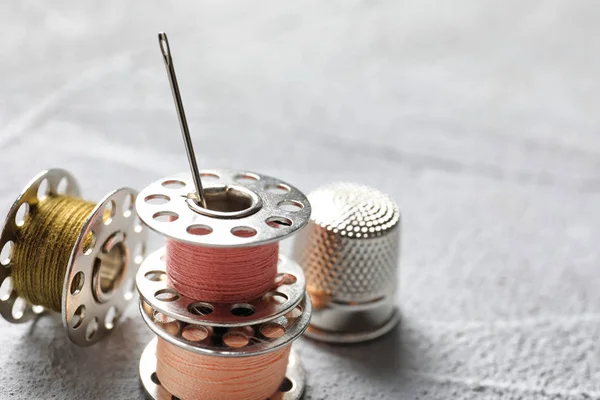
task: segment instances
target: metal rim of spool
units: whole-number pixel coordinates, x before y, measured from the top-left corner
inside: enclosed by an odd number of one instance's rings
[[[176,320],[192,324],[200,324],[208,326],[225,327],[246,326],[250,322],[255,324],[271,320],[288,312],[297,306],[302,300],[305,295],[306,284],[304,275],[298,265],[293,261],[281,255],[278,264],[278,274],[271,290],[257,299],[237,304],[230,304],[210,302],[190,298],[180,294],[173,288],[166,273],[165,263],[162,259],[164,247],[150,254],[144,261],[137,272],[136,283],[139,294],[152,308]],[[236,310],[242,311],[242,315],[236,315]],[[250,312],[245,314],[244,309]],[[287,282],[293,278],[293,282]]]
[[[23,215],[23,224],[17,223],[17,215],[22,207],[26,208],[28,214],[30,208],[45,200],[47,196],[62,194],[74,197],[80,197],[79,186],[74,176],[64,169],[51,169],[40,172],[28,183],[18,196],[7,214],[0,238],[0,252],[4,253],[5,246],[14,246],[18,240],[17,233],[26,222],[27,216]],[[31,304],[19,295],[16,289],[9,287],[8,293],[0,297],[0,314],[8,321],[12,323],[24,323],[34,318],[45,311],[43,307]],[[0,285],[4,285],[7,279],[10,279],[14,263],[9,257],[8,263],[0,265]],[[47,184],[47,193],[41,198],[37,196],[43,182]],[[59,186],[65,189],[59,191]],[[66,185],[61,183],[66,181]]]
[[[139,373],[141,382],[147,397],[153,400],[171,400],[175,398],[174,396],[161,386],[156,376],[156,348],[157,338],[153,338],[145,348],[140,358],[139,369]],[[292,384],[289,390],[282,391],[284,387],[283,383],[278,392],[265,400],[300,400],[305,389],[306,381],[306,375],[299,360],[298,354],[292,349],[290,355],[286,372],[286,379]]]
[[[257,323],[249,320],[246,326],[225,328],[219,327],[212,327],[200,324],[189,324],[163,315],[154,309],[140,298],[140,312],[144,321],[154,333],[166,341],[183,349],[199,354],[224,357],[248,357],[271,352],[291,343],[304,333],[309,324],[312,307],[309,296],[305,296],[302,302],[287,314],[268,321]],[[184,336],[184,331],[188,328],[195,330],[201,329],[207,336],[198,341],[187,340]],[[228,346],[224,338],[232,333],[234,337],[242,334],[247,343],[240,346]],[[264,333],[264,327],[283,328],[284,332],[280,336],[269,338]],[[214,339],[213,343],[209,342]]]
[[[279,241],[289,236],[306,225],[310,217],[311,207],[305,195],[295,187],[278,179],[253,172],[217,169],[200,171],[203,181],[205,194],[218,193],[234,193],[249,204],[243,209],[226,212],[204,209],[193,202],[194,188],[190,174],[179,174],[163,178],[152,183],[142,190],[136,202],[136,208],[143,222],[151,229],[167,237],[190,244],[214,247],[240,247],[255,246]]]
[[[374,330],[362,332],[338,332],[323,330],[311,325],[307,329],[304,334],[308,338],[322,342],[340,344],[348,344],[359,343],[374,340],[386,334],[396,327],[400,321],[400,314],[397,308],[394,308],[393,314],[385,324]]]
[[[144,246],[147,231],[139,222],[135,224],[137,218],[133,209],[135,193],[132,189],[119,189],[109,194],[97,205],[85,224],[75,245],[66,269],[62,298],[62,320],[69,337],[74,343],[84,346],[93,344],[104,337],[112,329],[107,329],[106,316],[113,305],[116,311],[123,311],[125,303],[133,297],[133,280],[135,269],[128,266],[117,291],[113,292],[110,298],[100,303],[96,301],[91,293],[92,273],[83,280],[81,289],[72,294],[70,290],[73,279],[81,271],[84,275],[86,270],[92,270],[93,262],[108,238],[121,229],[126,228],[128,246],[134,248],[138,245]],[[51,169],[42,172],[32,179],[18,197],[8,213],[0,239],[0,251],[9,241],[13,243],[18,241],[17,232],[20,227],[17,223],[16,218],[20,208],[26,204],[29,208],[45,200],[48,196],[63,195],[80,198],[79,186],[74,176],[64,169]],[[30,304],[18,295],[17,291],[11,288],[9,297],[0,299],[0,314],[10,322],[22,323],[30,320],[44,311],[43,307]],[[84,254],[81,248],[89,231],[94,230],[96,236],[95,245],[90,254]],[[107,204],[117,205],[110,224],[105,224],[102,218]],[[11,260],[7,265],[0,266],[0,282],[10,277],[13,265]],[[24,306],[19,318],[15,318],[13,307],[19,298]],[[127,216],[125,210],[119,213],[125,197],[129,197],[131,207]],[[73,318],[80,305],[86,309],[78,316],[81,320],[74,329]],[[95,332],[87,338],[86,332],[91,321],[95,321],[98,326]],[[47,193],[40,199],[38,193],[43,182],[47,183]],[[120,312],[115,312],[111,318],[111,328],[117,322]],[[125,284],[129,279],[131,283],[128,291]]]
[[[110,193],[99,202],[86,222],[75,245],[68,265],[63,288],[62,307],[62,321],[70,339],[75,343],[82,346],[90,345],[102,339],[112,331],[123,313],[135,290],[135,274],[145,255],[146,228],[137,219],[134,208],[136,191],[126,188],[121,188]],[[98,286],[100,260],[108,254],[118,243],[123,243],[124,258],[121,273],[114,279],[118,279],[117,284],[109,293],[103,294]],[[87,235],[92,235],[94,243],[92,248],[84,248]],[[124,208],[125,202],[129,200],[129,208]],[[78,276],[83,276],[84,282],[78,281]],[[107,211],[110,205],[111,211]]]

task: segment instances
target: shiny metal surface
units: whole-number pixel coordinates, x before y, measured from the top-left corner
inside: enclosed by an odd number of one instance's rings
[[[136,191],[124,188],[112,192],[98,203],[82,228],[66,269],[62,298],[62,321],[68,336],[73,342],[81,346],[90,345],[100,340],[113,330],[128,301],[132,299],[132,293],[136,267],[142,261],[147,231],[138,221],[133,209]],[[74,177],[63,169],[51,169],[41,173],[30,182],[17,199],[8,214],[0,240],[0,250],[9,240],[15,243],[19,240],[17,234],[20,227],[16,222],[16,214],[20,207],[25,204],[34,207],[49,196],[64,195],[79,197],[79,187]],[[123,267],[120,274],[115,277],[114,288],[104,293],[98,293],[98,266],[104,255],[109,253],[114,246],[123,246],[126,254]],[[44,310],[41,307],[29,304],[12,289],[8,297],[0,299],[0,314],[10,322],[25,322]],[[0,282],[10,277],[13,266],[12,261],[0,270]],[[47,182],[47,195],[38,198],[38,191],[43,182]],[[89,235],[93,235],[92,246],[84,250],[84,240]],[[15,307],[19,304],[23,305],[17,314]],[[110,211],[105,215],[108,206]]]
[[[181,348],[200,354],[224,357],[246,357],[270,352],[289,344],[298,338],[307,329],[312,311],[309,297],[305,296],[300,304],[286,314],[261,323],[253,321],[250,316],[245,326],[241,327],[222,328],[199,324],[188,324],[166,316],[154,309],[140,298],[140,311],[145,323],[159,336],[168,342]],[[242,335],[247,342],[243,345],[229,346],[225,337],[231,332],[237,336]],[[201,330],[206,339],[201,340],[187,340],[184,334],[185,329]],[[278,328],[282,334],[275,337],[269,337],[263,333],[265,328]]]
[[[182,295],[174,290],[166,273],[166,267],[162,258],[164,254],[164,247],[149,255],[144,261],[138,271],[136,278],[137,287],[141,297],[156,310],[168,316],[183,322],[213,326],[228,327],[248,325],[249,320],[258,323],[271,320],[288,312],[298,305],[305,296],[305,280],[301,268],[294,262],[281,255],[278,264],[278,274],[273,283],[272,289],[259,298],[250,300],[244,303],[245,307],[252,310],[252,316],[240,316],[232,313],[234,305],[221,303],[206,302],[201,299],[192,299]]]
[[[86,222],[76,243],[66,272],[62,300],[62,321],[71,340],[81,346],[91,345],[107,336],[115,327],[129,301],[133,298],[134,282],[136,272],[145,254],[145,245],[147,230],[140,224],[136,222],[137,218],[133,207],[136,193],[133,189],[122,188],[112,192],[99,202]],[[105,293],[98,295],[98,267],[109,251],[120,244],[123,246],[125,253],[121,272],[115,277],[114,288]],[[90,234],[94,236],[94,246],[90,249],[84,248],[85,237]],[[72,290],[78,275],[83,276],[84,282],[79,291]],[[106,218],[107,207],[110,207],[110,218]],[[77,311],[83,306],[83,314]]]
[[[306,225],[310,217],[311,207],[305,195],[294,187],[278,179],[264,175],[245,171],[223,170],[200,170],[205,185],[204,189],[208,204],[208,210],[200,210],[190,202],[190,195],[194,189],[189,174],[178,174],[155,181],[142,190],[136,202],[136,208],[143,222],[156,232],[173,239],[192,244],[216,247],[244,247],[270,243],[284,239]],[[220,200],[221,204],[211,209],[210,195]],[[196,232],[194,228],[203,228],[201,233]]]
[[[155,400],[173,400],[174,396],[161,386],[156,373],[156,345],[157,339],[155,338],[146,346],[140,359],[139,368],[140,379],[148,398]],[[285,390],[287,385],[282,384],[280,390],[266,400],[301,400],[304,391],[306,382],[306,375],[299,360],[298,354],[292,349],[289,359],[286,373],[286,377],[291,383],[289,390]]]
[[[313,310],[311,324],[305,333],[305,336],[320,341],[334,343],[357,343],[375,339],[391,331],[400,321],[400,314],[396,307],[389,303],[379,308],[374,308],[370,310],[351,310],[353,309],[342,310],[328,307],[320,310]]]
[[[308,290],[315,309],[311,326],[321,331],[326,331],[334,337],[338,334],[353,334],[356,339],[371,337],[373,332],[382,332],[394,315],[394,298],[397,288],[397,275],[399,259],[400,215],[397,205],[387,195],[367,186],[350,183],[334,183],[317,189],[308,196],[313,209],[310,223],[297,237],[294,249],[294,257],[305,272]]]
[[[168,38],[165,32],[160,32],[158,36],[160,48],[168,75],[173,97],[176,107],[178,117],[188,160],[195,188],[196,198],[193,200],[206,209],[206,204],[201,177],[199,171],[186,117],[172,58]]]

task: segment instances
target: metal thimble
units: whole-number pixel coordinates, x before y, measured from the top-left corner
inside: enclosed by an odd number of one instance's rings
[[[400,215],[397,204],[386,194],[367,186],[351,183],[333,183],[317,189],[308,195],[312,208],[312,215],[307,227],[299,234],[294,246],[294,257],[303,269],[306,277],[307,286],[313,305],[311,324],[305,335],[318,340],[341,343],[356,343],[377,338],[392,329],[399,320],[399,314],[394,304],[398,283],[399,246],[400,238]]]

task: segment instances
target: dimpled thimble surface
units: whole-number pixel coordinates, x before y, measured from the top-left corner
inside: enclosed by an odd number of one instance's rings
[[[295,241],[294,256],[305,272],[308,290],[313,302],[313,314],[310,326],[306,333],[310,337],[324,341],[346,343],[359,342],[376,338],[387,332],[395,326],[399,317],[394,305],[394,300],[398,282],[399,245],[400,237],[400,214],[397,205],[390,197],[375,189],[363,185],[351,183],[334,183],[316,189],[308,196],[312,207],[311,221]]]

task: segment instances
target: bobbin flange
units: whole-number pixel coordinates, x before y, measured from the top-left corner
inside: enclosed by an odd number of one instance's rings
[[[97,205],[85,224],[75,246],[68,266],[63,290],[62,319],[71,340],[80,345],[91,344],[101,339],[111,331],[125,309],[127,302],[133,298],[134,281],[137,268],[142,262],[145,252],[146,231],[141,224],[135,222],[136,217],[133,208],[135,193],[132,189],[119,189],[109,194]]]
[[[281,240],[305,226],[309,219],[311,210],[310,205],[305,195],[293,186],[275,178],[252,172],[217,169],[200,171],[208,208],[199,207],[195,201],[194,188],[190,174],[179,174],[161,179],[152,183],[142,190],[136,202],[136,208],[143,222],[151,229],[170,238],[186,243],[214,247],[243,247],[261,245]]]
[[[62,320],[69,338],[75,343],[82,346],[90,345],[102,339],[113,329],[125,307],[127,302],[133,298],[135,266],[141,264],[144,254],[147,231],[139,222],[133,209],[136,192],[126,187],[109,193],[102,201],[98,203],[84,224],[72,251],[65,273],[62,296]],[[18,231],[27,221],[27,211],[50,196],[62,195],[79,196],[79,188],[73,176],[65,170],[53,169],[43,172],[34,178],[18,198],[9,213],[0,241],[1,249],[9,242],[18,243]],[[34,316],[39,307],[30,305],[11,288],[7,301],[0,301],[0,311],[5,318],[12,299],[11,317],[21,323]],[[21,318],[15,318],[16,299],[20,299],[26,305]],[[9,271],[3,280],[8,277],[13,266],[9,260],[3,272]],[[40,192],[45,182],[47,190]],[[25,212],[19,211],[25,207]]]
[[[156,374],[156,348],[157,338],[154,338],[145,348],[140,359],[139,370],[141,382],[148,398],[155,400],[172,400],[176,398],[161,385]],[[289,359],[285,378],[277,392],[266,400],[301,400],[305,387],[306,375],[300,363],[296,352],[292,349]]]
[[[284,315],[275,318],[264,322],[247,321],[246,326],[225,328],[199,324],[189,324],[169,317],[152,308],[149,304],[140,299],[140,311],[145,322],[158,336],[170,343],[179,347],[199,354],[226,357],[242,357],[259,355],[273,351],[291,343],[305,332],[309,322],[312,308],[310,298],[306,295],[301,303]]]
[[[301,269],[295,262],[281,255],[278,262],[278,273],[273,282],[272,289],[262,296],[244,303],[231,304],[210,302],[189,298],[177,292],[171,283],[166,273],[166,266],[162,258],[166,249],[162,248],[152,253],[145,259],[137,273],[136,282],[140,296],[156,310],[168,316],[183,322],[210,326],[231,327],[248,325],[249,320],[258,323],[271,320],[288,312],[299,304],[305,295],[305,279]]]

